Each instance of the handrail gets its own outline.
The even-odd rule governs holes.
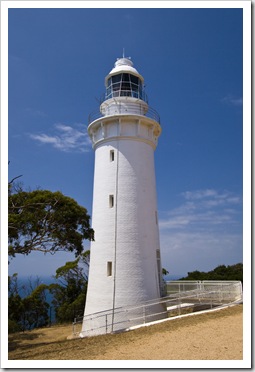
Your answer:
[[[144,105],[137,103],[130,103],[130,102],[126,105],[127,104],[120,103],[118,102],[115,107],[116,109],[114,113],[113,110],[114,106],[110,106],[109,113],[105,113],[105,114],[100,111],[100,107],[95,110],[96,111],[91,112],[88,118],[88,125],[94,121],[100,118],[101,118],[114,115],[139,115],[147,117],[154,120],[155,121],[160,124],[160,117],[157,111],[151,107],[149,105],[145,112],[145,110]]]
[[[185,288],[179,287],[179,291],[173,294],[170,290],[167,296],[152,300],[146,301],[142,303],[114,309],[114,321],[113,318],[113,309],[107,310],[85,315],[73,323],[74,329],[78,323],[82,323],[86,324],[86,330],[80,332],[81,338],[87,334],[99,334],[112,332],[113,324],[115,332],[126,329],[156,320],[174,316],[175,314],[180,315],[187,312],[186,307],[190,308],[189,312],[199,311],[199,309],[219,307],[242,302],[242,285],[240,281],[230,281],[226,282],[222,281],[213,282],[207,281],[190,281],[190,283],[185,282]],[[168,286],[175,286],[182,283],[179,281],[174,282],[166,282]],[[192,287],[191,291],[189,287]]]

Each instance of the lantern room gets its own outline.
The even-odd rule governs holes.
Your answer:
[[[143,83],[144,79],[137,71],[133,66],[133,62],[128,58],[120,58],[115,62],[115,66],[105,79],[106,93],[105,100],[118,97],[130,97],[142,100],[147,103],[147,97],[145,92]]]

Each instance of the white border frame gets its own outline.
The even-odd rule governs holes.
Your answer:
[[[176,361],[172,360],[166,361],[132,361],[73,361],[69,360],[59,361],[55,360],[43,361],[32,361],[8,360],[8,346],[7,342],[8,330],[8,323],[2,312],[1,321],[1,368],[71,368],[149,368],[190,368],[251,368],[251,362],[251,245],[251,1],[245,0],[243,1],[106,1],[1,1],[1,8],[1,127],[1,221],[5,221],[1,227],[1,245],[2,249],[1,266],[1,283],[5,283],[1,287],[1,305],[5,307],[8,300],[7,275],[8,269],[7,265],[8,255],[7,249],[8,243],[7,224],[6,220],[8,205],[8,192],[7,188],[8,172],[8,147],[7,143],[8,133],[7,125],[8,121],[8,8],[15,8],[143,8],[243,8],[243,13],[243,189],[243,244],[244,278],[244,317],[245,321],[244,332],[243,360],[228,361],[224,360],[202,361]]]

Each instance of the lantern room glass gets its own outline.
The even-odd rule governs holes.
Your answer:
[[[105,98],[106,100],[111,98],[124,96],[129,97],[137,98],[143,100],[147,102],[146,94],[145,94],[142,82],[138,77],[128,73],[119,73],[121,74],[114,75],[109,78],[107,82],[106,94]]]

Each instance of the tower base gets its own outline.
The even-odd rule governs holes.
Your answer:
[[[115,333],[124,331],[129,328],[138,325],[148,323],[154,321],[163,319],[167,317],[166,305],[163,303],[154,302],[150,301],[150,302],[140,305],[108,310],[98,313],[88,315],[84,316],[82,330],[80,333],[80,337],[96,336],[102,334]]]

